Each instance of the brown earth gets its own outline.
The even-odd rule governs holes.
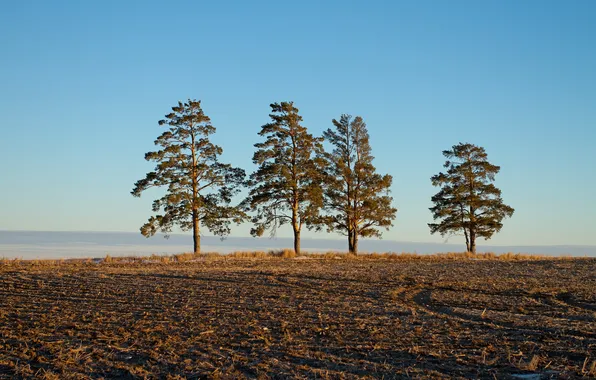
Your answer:
[[[283,259],[245,260],[235,259],[163,264],[157,263],[66,263],[55,265],[28,263],[0,265],[0,378],[348,378],[505,378],[521,374],[541,374],[542,378],[575,378],[596,376],[596,259],[516,261],[462,260],[305,260]]]

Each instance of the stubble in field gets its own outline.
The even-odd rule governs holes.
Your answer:
[[[561,378],[596,376],[596,260],[488,261],[456,260],[399,261],[381,260],[242,260],[238,259],[166,264],[152,263],[69,264],[53,265],[12,264],[0,266],[0,378],[29,377],[61,378],[170,377],[197,378],[397,378],[408,377],[449,378],[500,378],[515,374],[532,373]]]

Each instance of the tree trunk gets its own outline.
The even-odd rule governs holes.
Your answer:
[[[472,228],[470,231],[470,243],[469,252],[476,254],[476,247],[475,238],[476,240],[475,232]]]
[[[300,254],[300,230],[295,228],[294,229],[294,249],[296,256],[299,256]]]
[[[193,243],[194,253],[196,254],[200,254],[200,230],[198,214],[198,210],[193,210],[192,220],[193,234]]]
[[[356,229],[353,229],[348,231],[348,237],[349,253],[352,254],[357,255],[358,253],[358,235]]]
[[[348,230],[348,244],[349,252],[351,255],[354,251],[354,249],[353,242],[354,244],[353,238],[354,234],[353,230]]]
[[[292,209],[292,224],[294,235],[294,249],[296,256],[300,256],[300,244],[301,220],[299,223],[298,206],[297,196],[294,192],[294,201]]]

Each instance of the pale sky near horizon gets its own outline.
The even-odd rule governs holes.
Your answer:
[[[251,160],[260,126],[268,122],[269,103],[293,100],[304,118],[304,125],[317,136],[343,113],[362,116],[367,123],[378,170],[393,175],[392,193],[398,212],[394,227],[383,235],[386,240],[442,242],[440,235],[429,235],[431,197],[436,191],[429,178],[443,169],[442,151],[461,141],[484,146],[491,162],[502,167],[495,183],[516,213],[487,244],[504,245],[563,244],[596,245],[595,201],[596,177],[596,2],[590,1],[434,1],[314,1],[292,2],[100,1],[5,1],[0,8],[0,110],[2,114],[0,146],[0,230],[137,231],[151,214],[152,192],[138,199],[129,195],[134,183],[153,167],[142,158],[162,131],[157,123],[178,100],[199,99],[217,130],[213,140],[224,148],[223,160],[250,171],[254,169]],[[234,228],[231,236],[249,236],[249,225]],[[304,233],[308,237],[326,238],[326,234]]]

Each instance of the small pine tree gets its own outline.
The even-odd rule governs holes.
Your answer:
[[[430,208],[434,219],[440,222],[428,224],[432,234],[439,232],[442,236],[463,231],[466,242],[466,248],[468,252],[476,253],[476,238],[490,239],[494,233],[500,231],[502,227],[502,219],[513,216],[514,208],[504,204],[501,195],[501,191],[492,184],[496,174],[500,171],[500,167],[489,163],[484,148],[466,143],[460,143],[442,153],[447,159],[444,165],[446,173],[441,172],[431,178],[433,186],[441,187],[440,191],[431,198],[434,206]]]
[[[190,100],[185,103],[179,102],[165,118],[158,123],[170,127],[155,140],[155,144],[161,148],[157,151],[145,153],[145,159],[157,163],[155,169],[147,174],[145,178],[136,182],[132,192],[133,196],[140,197],[142,192],[152,187],[167,187],[165,195],[153,202],[153,211],[162,213],[151,217],[148,222],[141,227],[141,233],[148,238],[159,231],[169,234],[174,226],[178,225],[184,231],[192,229],[194,253],[200,253],[200,226],[204,225],[213,233],[220,236],[229,235],[231,222],[240,223],[246,216],[240,207],[230,205],[232,196],[237,193],[245,178],[245,171],[219,162],[219,157],[223,152],[222,148],[210,142],[209,137],[217,130],[211,124],[209,117],[205,115],[201,107],[200,101]]]
[[[318,219],[326,226],[329,231],[337,231],[347,236],[349,252],[357,255],[359,237],[381,237],[381,228],[388,230],[396,216],[397,209],[392,206],[392,199],[389,195],[392,182],[392,176],[378,174],[374,165],[367,126],[360,116],[354,117],[343,114],[339,120],[332,120],[335,129],[328,129],[323,134],[324,138],[333,146],[333,150],[323,154],[327,169],[327,174],[325,182],[325,208],[328,214]]]
[[[309,225],[318,214],[323,202],[323,197],[320,181],[320,162],[314,157],[322,151],[321,138],[314,138],[301,123],[302,119],[292,101],[271,104],[271,122],[262,126],[259,135],[265,138],[264,142],[255,144],[256,150],[253,157],[253,163],[259,166],[251,175],[249,180],[250,192],[244,203],[246,207],[256,213],[252,220],[254,227],[251,231],[252,236],[262,236],[265,231],[270,231],[271,235],[275,235],[278,227],[288,223],[292,226],[294,238],[294,252],[300,255],[300,237],[303,225]]]

